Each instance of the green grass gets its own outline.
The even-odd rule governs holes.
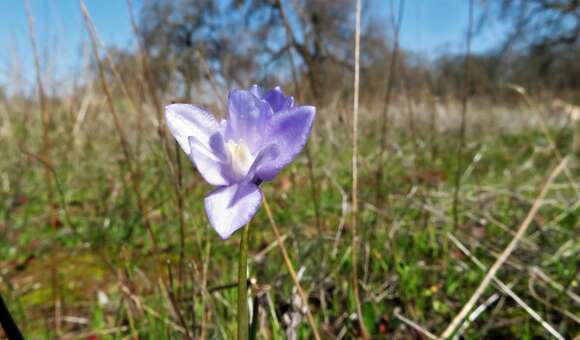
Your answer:
[[[51,267],[57,270],[62,316],[81,318],[81,323],[62,320],[63,335],[120,339],[135,333],[142,339],[180,338],[180,322],[160,284],[161,280],[172,291],[187,326],[200,336],[202,325],[207,338],[232,338],[236,332],[236,288],[211,289],[236,282],[239,234],[224,242],[208,226],[202,204],[203,196],[212,189],[202,181],[186,158],[182,156],[185,234],[185,266],[179,267],[179,213],[168,162],[175,164],[175,154],[166,155],[153,127],[147,127],[136,162],[148,213],[161,254],[155,254],[143,224],[143,218],[129,184],[121,151],[105,112],[92,116],[76,142],[64,126],[55,124],[51,133],[59,228],[54,238],[48,222],[47,196],[43,164],[21,152],[39,150],[38,124],[28,130],[23,119],[14,117],[12,134],[0,137],[6,151],[0,161],[0,223],[1,291],[28,338],[53,338]],[[367,117],[361,132],[360,199],[360,229],[363,239],[359,266],[364,323],[375,338],[415,338],[418,334],[395,317],[395,311],[439,335],[475,290],[485,275],[445,235],[449,230],[488,268],[513,237],[505,229],[516,231],[549,174],[558,162],[544,133],[538,129],[495,129],[470,133],[464,153],[459,227],[453,231],[451,211],[456,163],[456,133],[452,130],[435,133],[422,128],[417,151],[404,130],[392,128],[384,171],[384,186],[377,188],[375,174],[379,161],[372,117]],[[333,144],[320,126],[311,144],[322,225],[317,229],[305,156],[301,157],[274,181],[263,185],[296,270],[302,273],[301,282],[309,297],[312,311],[323,338],[358,336],[350,277],[352,264],[349,221],[342,205],[343,195],[350,193],[350,149],[345,126],[335,126],[340,144]],[[574,186],[578,189],[579,165],[571,160],[568,176],[560,175],[518,249],[498,272],[498,277],[567,339],[580,333],[580,326],[562,312],[578,315],[580,306],[564,293],[529,273],[535,266],[569,291],[578,294],[579,206]],[[257,261],[253,257],[276,242],[265,212],[260,209],[253,222],[250,243],[250,276],[258,281],[253,291],[261,307],[258,338],[286,338],[287,320],[296,309],[291,302],[296,291],[276,246]],[[508,296],[503,296],[480,315],[464,332],[465,339],[549,337],[548,333]],[[559,154],[571,154],[572,131],[552,129]],[[295,313],[301,319],[296,330],[299,339],[313,338],[305,317]],[[384,205],[374,206],[377,189],[384,195]],[[479,303],[500,290],[490,286]],[[98,304],[97,293],[108,296],[108,304]],[[164,266],[165,276],[158,276],[158,264]],[[207,285],[202,284],[205,265]],[[132,131],[132,146],[137,139]]]

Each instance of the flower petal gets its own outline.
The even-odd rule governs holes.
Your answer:
[[[307,141],[311,131],[315,115],[315,107],[311,106],[300,106],[278,113],[271,118],[268,125],[267,131],[263,140],[267,141],[278,146],[280,154],[275,159],[266,161],[257,169],[256,174],[261,180],[270,180],[274,178],[276,174],[289,164],[303,149]]]
[[[246,176],[246,181],[253,182],[257,179],[264,180],[257,175],[261,168],[261,167],[266,166],[272,162],[280,155],[280,148],[275,144],[269,144],[260,151],[254,160]]]
[[[218,233],[222,239],[227,239],[237,230],[247,224],[256,212],[261,203],[262,198],[262,194],[258,186],[252,183],[240,183],[220,188],[209,194],[204,200],[206,212],[211,225]]]
[[[223,150],[223,138],[219,132],[216,132],[210,139],[209,145],[204,145],[203,143],[193,136],[188,137],[190,152],[189,157],[196,167],[203,178],[210,184],[216,186],[221,186],[231,184],[231,178],[228,174],[228,169],[223,160],[219,150]]]
[[[260,99],[248,91],[234,90],[230,92],[228,100],[228,111],[227,124],[225,134],[226,140],[232,139],[236,141],[244,140],[252,152],[257,152],[263,132],[269,119],[273,114],[271,107],[268,103]]]
[[[185,104],[173,104],[165,107],[165,116],[170,131],[186,154],[190,155],[190,145],[188,137],[193,136],[203,145],[209,145],[209,138],[219,130],[219,125],[213,115],[207,111],[193,105]]]
[[[275,113],[292,108],[294,104],[294,98],[291,96],[285,96],[283,92],[279,86],[277,86],[263,94],[262,99],[269,103],[274,113]]]
[[[252,85],[248,91],[252,93],[252,94],[258,98],[262,99],[263,97],[263,90],[261,86],[257,85]]]

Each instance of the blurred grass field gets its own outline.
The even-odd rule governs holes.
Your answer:
[[[257,339],[389,339],[440,339],[455,330],[447,339],[580,339],[580,109],[578,103],[579,2],[573,0],[516,2],[497,0],[465,2],[466,34],[457,26],[459,49],[419,52],[407,48],[410,35],[401,34],[405,2],[325,1],[144,1],[134,4],[127,0],[125,17],[132,47],[108,46],[92,20],[114,11],[116,2],[90,2],[94,17],[80,0],[79,21],[58,19],[67,27],[85,30],[75,68],[60,56],[71,52],[51,40],[59,37],[34,26],[36,18],[47,27],[60,22],[40,11],[37,3],[24,2],[22,10],[28,20],[28,37],[15,30],[31,46],[24,58],[1,55],[3,82],[0,87],[0,292],[26,339],[234,339],[236,334],[239,232],[224,242],[208,224],[202,200],[211,190],[166,130],[162,107],[174,102],[192,102],[224,118],[228,88],[279,85],[299,103],[318,106],[313,133],[304,152],[272,182],[261,184],[266,200],[250,224],[249,271],[251,331]],[[456,25],[458,6],[441,4],[423,23],[442,27]],[[494,30],[494,18],[506,23],[502,38],[486,53],[476,41]],[[454,327],[462,311],[468,312],[462,323]],[[417,12],[432,5],[427,2],[409,12]],[[360,89],[360,112],[354,106]],[[64,42],[76,35],[64,31]]]
[[[53,116],[50,128],[51,164],[38,157],[42,142],[38,108],[31,102],[4,102],[1,134],[2,146],[0,251],[2,291],[19,325],[30,339],[54,338],[54,315],[60,317],[60,336],[65,339],[138,337],[148,339],[185,337],[184,325],[198,336],[227,339],[235,335],[236,280],[239,234],[223,242],[207,223],[201,200],[210,190],[186,158],[177,154],[172,140],[169,155],[165,152],[155,125],[155,110],[148,105],[140,115],[128,110],[126,101],[120,98],[114,102],[127,133],[146,209],[160,253],[156,253],[143,225],[143,216],[129,184],[127,169],[107,108],[97,94],[82,111],[82,99],[49,103]],[[374,338],[414,339],[424,336],[397,317],[405,317],[439,335],[479,285],[485,272],[473,262],[474,257],[488,269],[513,236],[560,157],[572,154],[573,128],[563,117],[549,117],[541,104],[538,111],[522,106],[500,108],[478,103],[471,108],[463,157],[458,228],[453,228],[452,215],[458,112],[456,105],[417,106],[418,116],[432,118],[416,121],[414,134],[409,132],[407,109],[399,104],[392,109],[387,150],[376,147],[376,108],[361,108],[360,154],[359,225],[362,241],[359,274],[364,323]],[[321,107],[310,143],[320,221],[318,226],[305,154],[273,182],[262,185],[303,286],[308,293],[310,307],[323,338],[354,338],[359,334],[351,288],[351,253],[349,212],[350,160],[349,132],[348,108]],[[573,160],[550,188],[547,198],[516,251],[501,268],[497,277],[567,339],[579,335],[578,239],[580,206],[579,164]],[[263,208],[251,223],[250,268],[253,295],[259,307],[259,338],[285,338],[293,331],[301,340],[313,337],[301,311],[300,301],[281,256]],[[522,308],[492,285],[477,304],[487,308],[462,332],[465,339],[548,338],[547,331]],[[51,230],[44,173],[48,166],[55,187],[56,233]],[[385,155],[384,186],[376,187],[376,167],[382,151]],[[177,172],[181,173],[183,210],[179,210],[174,186]],[[385,197],[382,206],[375,206],[377,194]],[[181,238],[180,217],[182,213],[184,230]]]

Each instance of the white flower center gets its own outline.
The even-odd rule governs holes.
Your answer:
[[[247,173],[253,163],[254,159],[247,146],[243,140],[236,141],[228,140],[225,145],[233,171],[236,175],[240,177],[244,177]]]

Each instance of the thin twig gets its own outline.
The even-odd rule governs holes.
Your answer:
[[[169,302],[170,307],[176,316],[179,323],[184,330],[186,338],[192,340],[193,338],[189,331],[185,318],[179,307],[178,301],[175,296],[174,291],[173,276],[170,263],[168,260],[167,264],[169,280],[169,288],[163,282],[163,278],[159,278],[161,290],[161,294],[166,297]]]
[[[279,247],[288,270],[293,281],[297,289],[301,299],[306,312],[306,316],[312,330],[316,339],[319,340],[321,339],[317,329],[316,324],[312,316],[309,306],[308,300],[306,295],[300,283],[295,270],[290,259],[280,233],[277,226],[270,208],[265,195],[264,195],[263,199],[266,212],[269,220],[272,227],[278,243]]]
[[[249,259],[253,262],[262,262],[267,254],[274,249],[278,247],[278,241],[273,242],[258,253],[254,255],[252,259]],[[285,234],[281,236],[281,241],[284,242],[288,236],[289,235]]]
[[[207,75],[208,80],[216,98],[217,105],[220,112],[224,112],[224,106],[220,98],[222,98],[222,91],[220,90],[215,78],[208,64],[206,59],[202,53],[200,49],[196,49],[195,53],[196,57],[200,62],[201,66]]]
[[[520,226],[515,236],[504,250],[488,272],[469,300],[464,306],[456,317],[452,321],[442,334],[442,338],[449,338],[461,324],[467,315],[471,310],[479,298],[493,279],[499,269],[509,257],[527,230],[533,219],[542,205],[543,201],[553,182],[564,168],[567,162],[567,158],[564,158],[554,170],[553,170],[525,219]]]

